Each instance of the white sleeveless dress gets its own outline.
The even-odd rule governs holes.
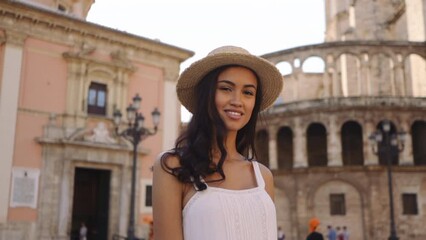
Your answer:
[[[183,224],[184,240],[277,240],[277,231],[276,212],[275,205],[265,189],[265,183],[261,174],[257,161],[252,161],[256,179],[257,187],[243,190],[232,190],[207,186],[207,189],[203,191],[197,191],[188,202],[183,210]]]

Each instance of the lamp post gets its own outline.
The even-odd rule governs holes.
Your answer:
[[[131,192],[129,214],[129,221],[127,233],[127,240],[135,240],[135,195],[136,170],[137,166],[137,148],[139,143],[143,140],[149,136],[154,135],[157,131],[160,118],[160,113],[156,107],[152,113],[154,127],[155,128],[151,129],[144,127],[144,116],[138,111],[142,98],[137,94],[133,98],[133,102],[126,108],[127,116],[127,128],[123,130],[120,130],[120,125],[122,125],[121,119],[122,115],[118,109],[114,111],[113,115],[114,119],[115,129],[117,135],[122,137],[132,143],[133,147],[133,164],[132,169],[131,188]]]
[[[387,163],[388,189],[389,194],[390,216],[390,235],[388,240],[400,240],[397,236],[394,217],[393,189],[392,176],[392,157],[402,152],[404,148],[405,132],[391,133],[391,122],[388,120],[384,120],[381,124],[381,128],[372,133],[369,137],[370,141],[372,145],[373,151],[376,155],[385,157]]]

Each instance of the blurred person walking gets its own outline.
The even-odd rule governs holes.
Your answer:
[[[309,232],[310,232],[306,239],[307,240],[324,240],[323,235],[317,231],[319,227],[320,223],[320,221],[316,218],[311,218],[309,222]]]

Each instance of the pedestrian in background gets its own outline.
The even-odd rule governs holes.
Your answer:
[[[311,218],[309,222],[309,232],[310,232],[306,239],[307,240],[324,240],[323,235],[317,231],[319,227],[320,223],[320,221],[316,218]]]
[[[161,155],[154,165],[153,190],[153,200],[154,230],[156,240],[232,240],[236,239],[255,240],[263,239],[277,240],[276,208],[273,201],[274,197],[273,177],[271,171],[257,161],[254,140],[258,113],[272,105],[281,92],[283,83],[282,75],[276,67],[265,59],[258,57],[239,47],[226,46],[214,50],[206,57],[192,64],[179,76],[176,88],[178,97],[183,106],[193,114],[185,132],[177,139],[175,148]]]
[[[330,240],[336,240],[337,235],[335,230],[334,229],[331,225],[328,225],[327,228],[328,229],[327,238]]]
[[[343,226],[343,239],[345,240],[349,240],[349,233],[346,226]]]
[[[336,228],[337,232],[337,240],[344,240],[344,235],[343,231],[342,231],[340,226],[339,226]]]
[[[88,230],[84,221],[83,223],[82,221],[81,226],[79,232],[79,240],[87,240],[87,234]]]
[[[285,235],[281,227],[282,226],[279,226],[277,231],[278,233],[278,240],[285,240]]]

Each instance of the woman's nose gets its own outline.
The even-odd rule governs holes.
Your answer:
[[[231,101],[231,104],[234,106],[242,106],[241,97],[242,96],[238,93],[234,93],[236,94],[233,94]]]

